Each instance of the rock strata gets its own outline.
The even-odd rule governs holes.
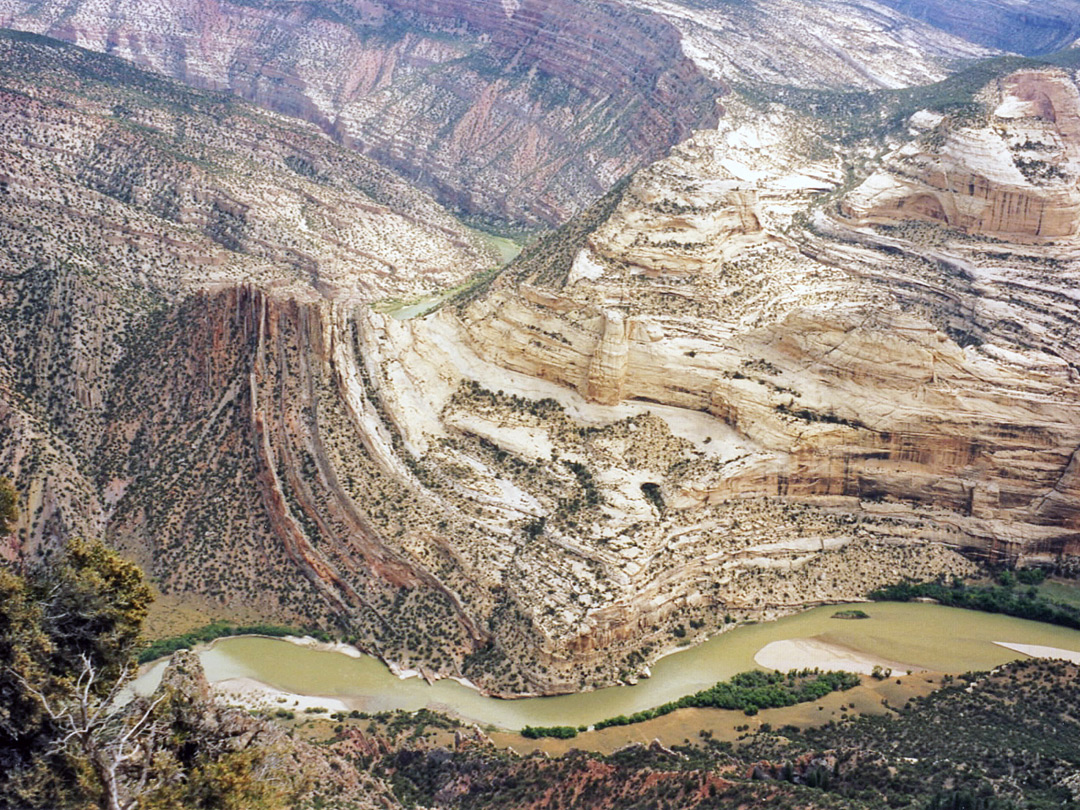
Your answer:
[[[533,225],[559,223],[626,174],[717,117],[720,87],[708,81],[681,51],[679,32],[660,16],[614,3],[565,4],[528,0],[507,7],[499,0],[432,2],[397,0],[344,3],[334,11],[317,3],[254,4],[192,0],[152,7],[92,2],[64,6],[4,0],[0,4],[0,25],[41,33],[122,58],[200,87],[228,90],[268,108],[312,121],[350,146],[402,172],[445,202],[468,213]]]
[[[391,330],[383,339],[414,381],[455,372],[468,384],[457,400],[423,384],[443,426],[415,421],[407,431],[430,449],[474,436],[495,447],[505,476],[519,463],[571,473],[546,485],[537,475],[510,479],[531,496],[525,545],[509,552],[522,577],[509,568],[501,581],[519,595],[533,582],[560,582],[533,616],[549,677],[567,661],[592,663],[614,650],[630,651],[643,634],[652,646],[664,642],[645,628],[722,611],[777,610],[868,587],[872,579],[970,570],[954,550],[998,562],[1070,566],[1080,552],[1080,514],[1074,497],[1080,417],[1073,287],[1078,277],[1072,235],[1075,85],[1059,71],[1015,73],[987,90],[991,126],[940,113],[915,116],[913,145],[922,146],[928,118],[946,142],[966,143],[988,128],[1004,143],[1040,134],[1040,155],[1063,173],[1042,183],[1024,179],[1007,149],[974,156],[944,147],[992,186],[1006,179],[1057,214],[1057,225],[1035,230],[1020,208],[994,207],[996,194],[973,195],[966,184],[937,190],[959,208],[980,199],[987,209],[966,223],[948,223],[907,205],[876,218],[855,216],[875,180],[860,185],[831,206],[814,205],[824,192],[841,188],[843,155],[812,147],[815,123],[778,111],[742,115],[736,103],[718,131],[698,134],[635,179],[594,228],[527,254],[481,301]],[[928,187],[945,174],[915,163],[901,173],[890,155],[881,174]],[[551,261],[565,261],[566,273],[553,272]]]
[[[429,197],[308,127],[218,94],[193,91],[108,58],[29,37],[0,37],[0,129],[5,181],[0,192],[0,411],[3,463],[26,493],[15,553],[34,554],[75,531],[101,533],[148,569],[163,589],[226,605],[237,599],[285,622],[317,622],[400,666],[434,676],[457,675],[500,694],[564,692],[636,677],[657,655],[750,618],[766,619],[819,603],[857,599],[897,578],[973,574],[978,560],[1069,568],[1080,556],[1080,388],[1074,200],[1080,108],[1074,78],[1058,69],[1024,70],[992,83],[971,106],[923,109],[883,140],[838,145],[828,122],[779,103],[732,97],[718,125],[695,133],[483,284],[461,284],[493,261],[490,250]],[[399,321],[370,304],[462,285],[436,313]],[[928,196],[969,219],[938,217]]]
[[[936,222],[979,236],[1010,240],[1072,240],[1080,229],[1080,130],[1075,112],[1080,109],[1075,82],[1064,72],[1026,71],[1010,75],[990,97],[988,120],[958,127],[926,115],[921,119],[923,135],[894,152],[883,167],[844,200],[843,212],[858,223],[885,224],[913,220]]]

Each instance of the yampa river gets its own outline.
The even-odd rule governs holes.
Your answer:
[[[842,620],[831,617],[844,606],[826,606],[768,623],[745,625],[659,660],[652,668],[652,677],[632,686],[620,686],[561,696],[507,700],[488,697],[451,679],[429,684],[419,678],[399,679],[380,660],[302,646],[285,640],[249,636],[222,639],[200,650],[200,658],[212,684],[248,678],[284,692],[327,699],[328,703],[366,711],[436,709],[479,724],[517,730],[526,725],[580,725],[653,707],[708,687],[739,672],[759,667],[754,658],[767,644],[804,638],[872,659],[884,659],[913,669],[958,673],[988,669],[1025,656],[994,643],[1000,642],[1051,647],[1080,653],[1080,631],[999,615],[920,603],[875,603],[856,606],[870,615],[870,619]],[[144,694],[156,686],[166,662],[153,664],[136,682],[136,690]]]

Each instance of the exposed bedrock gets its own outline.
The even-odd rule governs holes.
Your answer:
[[[843,213],[861,223],[886,223],[917,219],[947,225],[976,235],[1012,240],[1057,240],[1074,238],[1080,229],[1080,124],[1077,86],[1066,72],[1024,71],[1004,79],[990,101],[991,114],[983,126],[952,127],[940,116],[927,114],[918,121],[924,135],[894,152],[884,167],[844,200]]]
[[[161,326],[164,335],[126,369],[111,407],[115,419],[101,454],[107,461],[101,473],[124,488],[108,521],[111,541],[140,555],[167,590],[239,597],[259,609],[301,621],[332,620],[369,648],[405,665],[461,667],[461,658],[489,636],[477,620],[483,595],[474,588],[462,598],[457,590],[468,583],[448,560],[439,560],[440,532],[419,517],[438,512],[393,447],[393,438],[369,396],[355,330],[346,311],[329,304],[277,297],[247,286],[194,296],[167,315]],[[435,563],[417,559],[409,550],[409,540],[428,544]]]
[[[736,2],[702,2],[698,0],[625,0],[630,5],[647,8],[671,21],[682,33],[684,51],[710,76],[733,84],[754,81],[806,87],[845,89],[917,86],[937,81],[949,74],[960,60],[990,56],[995,51],[962,38],[964,32],[946,32],[871,0],[743,0]],[[1032,7],[1035,0],[1025,0]]]
[[[244,604],[269,617],[334,626],[400,666],[463,676],[499,693],[568,691],[630,677],[663,651],[723,629],[726,617],[769,617],[827,601],[856,599],[899,578],[973,573],[971,557],[1066,566],[1080,558],[1080,380],[1078,247],[1066,227],[1055,237],[1017,214],[947,224],[916,207],[864,205],[869,187],[845,188],[852,163],[806,119],[783,107],[732,101],[715,128],[695,133],[559,231],[540,240],[499,276],[428,316],[401,321],[370,309],[371,299],[455,286],[491,264],[490,253],[431,199],[299,123],[140,73],[138,81],[99,54],[0,36],[4,181],[0,193],[0,359],[0,453],[28,493],[19,538],[28,553],[74,531],[101,532],[152,571],[165,590]],[[1023,71],[988,90],[989,118],[921,113],[910,120],[919,161],[889,154],[880,173],[900,195],[917,188],[963,210],[997,204],[934,177],[939,164],[1024,196],[1067,224],[1075,177],[1078,95],[1060,71]],[[948,145],[985,136],[1009,145],[968,157]]]
[[[867,324],[866,313],[798,308],[767,328],[719,341],[710,328],[628,319],[614,335],[609,312],[581,318],[571,329],[558,312],[506,302],[490,320],[478,319],[471,331],[479,351],[512,370],[576,388],[589,400],[607,405],[635,399],[710,413],[758,446],[756,451],[664,482],[665,501],[672,507],[689,508],[739,497],[786,496],[798,499],[840,495],[865,501],[896,501],[898,509],[942,509],[937,519],[962,533],[954,542],[1012,558],[1043,554],[1080,554],[1080,502],[1066,493],[1077,493],[1074,453],[1080,444],[1075,384],[1064,366],[1033,379],[1030,373],[963,350],[931,323],[899,313],[883,314]],[[535,341],[536,333],[564,334],[569,341]]]
[[[351,146],[404,173],[441,200],[469,213],[532,224],[561,222],[629,171],[658,156],[693,130],[716,122],[719,90],[681,53],[679,32],[660,16],[611,3],[562,4],[531,0],[510,4],[495,0],[388,0],[337,4],[209,2],[194,0],[157,5],[84,2],[71,6],[0,0],[0,23],[104,51],[200,87],[230,90],[271,109],[313,121]]]
[[[1075,300],[1077,201],[1076,173],[1078,96],[1074,82],[1056,71],[1026,71],[1002,81],[987,129],[937,118],[933,127],[952,162],[946,171],[891,157],[884,172],[896,190],[935,188],[945,203],[971,214],[929,242],[922,238],[947,223],[903,204],[854,218],[873,198],[874,178],[847,195],[840,208],[860,227],[819,215],[815,229],[794,237],[786,228],[793,200],[811,194],[828,167],[801,162],[739,181],[738,196],[724,182],[730,166],[765,164],[731,148],[731,134],[702,135],[636,178],[611,216],[583,242],[563,285],[543,284],[527,274],[471,307],[463,319],[474,351],[508,369],[574,389],[587,401],[608,405],[637,400],[711,414],[745,445],[725,459],[670,469],[661,482],[665,505],[686,510],[739,497],[848,498],[854,512],[917,516],[953,536],[950,542],[1004,560],[1080,555],[1080,501],[1075,501],[1080,424]],[[1007,147],[981,153],[955,148],[991,131],[996,142],[1039,154],[1055,171],[1050,179],[1027,180]],[[1007,205],[1011,193],[1042,209],[1041,228],[1020,205]],[[977,176],[985,194],[959,178]],[[998,241],[965,239],[964,231]],[[783,144],[762,145],[775,155]],[[716,222],[728,223],[718,239]]]
[[[1075,340],[1077,255],[1071,238],[986,236],[913,215],[874,224],[813,203],[843,183],[842,162],[813,141],[813,123],[789,113],[744,111],[735,104],[717,131],[698,133],[581,220],[526,252],[483,296],[461,308],[402,323],[374,316],[363,320],[382,399],[412,456],[427,468],[456,471],[449,497],[471,503],[488,531],[483,546],[496,564],[499,599],[521,620],[513,631],[492,614],[494,650],[530,649],[532,689],[563,690],[575,669],[602,677],[614,665],[630,672],[669,642],[671,627],[713,628],[720,612],[762,616],[833,599],[854,598],[886,580],[971,571],[970,557],[1010,563],[1074,566],[1080,553],[1077,451],[1080,446],[1080,357]],[[1043,159],[1072,173],[1071,91],[1063,84]],[[1050,71],[1008,78],[991,108],[1002,121],[1036,89],[1062,78]],[[980,124],[938,116],[932,127],[948,139]],[[1050,130],[1045,111],[1022,115],[1024,134]],[[473,541],[457,534],[458,559],[468,560]],[[1009,168],[989,161],[982,169],[991,176]]]

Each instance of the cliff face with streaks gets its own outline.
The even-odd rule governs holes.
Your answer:
[[[734,102],[718,131],[698,133],[570,227],[533,247],[482,296],[456,311],[386,329],[383,385],[425,404],[394,410],[421,459],[443,464],[478,440],[497,476],[475,465],[466,480],[478,491],[511,480],[523,539],[509,548],[503,581],[531,610],[549,677],[564,659],[589,665],[614,652],[632,666],[636,649],[665,644],[665,625],[709,626],[719,610],[753,612],[837,598],[898,574],[916,579],[966,567],[955,551],[998,562],[1075,567],[1080,551],[1078,348],[1076,342],[1076,213],[1060,205],[1054,233],[1032,230],[1021,209],[954,224],[903,205],[877,220],[852,218],[867,184],[845,189],[845,156],[816,141],[824,125],[791,110],[742,108]],[[1012,73],[983,91],[977,111],[919,112],[901,136],[922,144],[928,119],[943,144],[969,141],[989,129],[1002,139],[1027,138],[1057,174],[1044,185],[1017,180],[1036,200],[1045,187],[1062,200],[1075,193],[1075,82],[1061,72]],[[1017,168],[1006,152],[967,169],[984,187]],[[898,171],[889,155],[881,168],[902,183],[933,183],[933,175]],[[544,597],[534,583],[555,582]]]
[[[1073,240],[1080,229],[1080,187],[1077,182],[1080,165],[1080,97],[1075,83],[1067,72],[1026,71],[1010,75],[992,95],[993,112],[983,126],[951,127],[940,116],[924,115],[916,124],[924,131],[921,137],[894,152],[884,166],[844,200],[843,213],[859,223],[886,223],[914,219],[938,222],[978,236],[1027,241]]]
[[[6,0],[0,6],[0,24],[49,35],[120,57],[197,86],[230,90],[267,108],[312,121],[356,149],[401,172],[442,200],[468,213],[535,225],[562,221],[621,177],[688,135],[692,129],[716,122],[719,87],[709,82],[681,52],[678,31],[659,16],[612,3],[482,2],[397,0],[333,4],[209,2],[194,0],[172,4],[45,4]]]
[[[340,403],[317,410],[316,397],[345,384],[330,371],[338,351],[352,358],[352,330],[319,301],[333,300],[341,311],[390,295],[404,298],[455,284],[497,260],[487,243],[393,173],[334,144],[314,129],[221,95],[193,91],[99,56],[37,38],[0,37],[0,239],[1,461],[23,490],[22,521],[3,549],[4,556],[42,553],[71,534],[104,535],[141,562],[167,592],[195,593],[222,603],[240,598],[260,612],[304,623],[337,617],[376,632],[363,637],[371,649],[401,648],[405,642],[378,633],[408,625],[396,612],[429,599],[444,628],[444,642],[459,655],[482,635],[447,586],[382,543],[382,534],[343,500],[342,483],[327,469],[314,420],[346,424],[352,412]],[[363,448],[341,447],[354,461]]]
[[[345,2],[251,2],[192,0],[166,4],[0,0],[0,26],[43,34],[122,58],[198,87],[230,91],[270,109],[314,122],[339,140],[397,170],[445,204],[484,218],[527,225],[559,224],[607,190],[624,175],[658,157],[697,128],[714,125],[720,110],[717,100],[731,83],[768,82],[843,89],[905,86],[943,79],[958,60],[989,56],[993,51],[872,2],[765,0],[717,4],[655,0],[555,3],[542,0],[349,0]]]
[[[838,209],[815,208],[808,219],[792,218],[792,203],[840,180],[831,161],[769,166],[778,154],[796,155],[782,130],[750,120],[727,132],[700,135],[636,178],[609,216],[583,240],[564,277],[533,270],[468,309],[464,322],[476,350],[509,369],[576,389],[586,400],[611,405],[630,399],[708,412],[747,444],[719,463],[673,467],[659,484],[667,505],[690,509],[735,497],[858,498],[860,510],[924,524],[928,533],[996,556],[1034,560],[1080,552],[1075,502],[1077,429],[1074,263],[1077,227],[1077,91],[1074,79],[1055,71],[1013,73],[986,91],[986,124],[925,112],[915,116],[916,138],[885,159],[885,168],[840,198]],[[927,142],[943,144],[937,162],[919,159]],[[992,138],[1001,146],[979,152],[958,146]],[[886,177],[900,202],[883,203]],[[1037,152],[1044,170],[1023,162]],[[941,210],[966,212],[966,217],[933,215]]]
[[[1017,3],[999,0],[966,0],[943,2],[939,0],[882,0],[882,4],[976,43],[1022,54],[1045,54],[1071,45],[1080,35],[1080,5],[1074,0],[1051,0],[1037,4]]]

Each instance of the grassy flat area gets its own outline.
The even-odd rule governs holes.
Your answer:
[[[383,314],[388,314],[399,320],[405,320],[426,314],[449,300],[491,280],[501,269],[516,258],[522,250],[522,245],[513,239],[493,234],[476,229],[472,229],[480,239],[498,254],[499,263],[495,266],[475,274],[454,287],[441,291],[428,294],[415,299],[405,301],[393,298],[383,299],[372,304],[372,309]]]
[[[1044,582],[1038,588],[1040,596],[1048,600],[1080,608],[1080,581],[1060,579],[1055,578]]]
[[[154,599],[144,626],[144,637],[150,640],[179,636],[218,620],[239,624],[254,624],[263,619],[256,611],[246,609],[239,605],[224,605],[189,594],[181,596],[162,593],[152,584]]]

